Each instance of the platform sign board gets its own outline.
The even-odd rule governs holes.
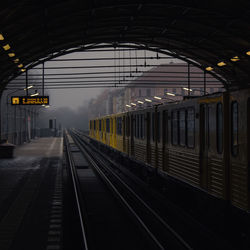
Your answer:
[[[12,96],[11,99],[11,104],[14,105],[49,105],[49,96],[33,96],[35,97],[27,96]]]

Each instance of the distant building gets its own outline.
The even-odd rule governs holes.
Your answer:
[[[104,115],[123,112],[130,109],[126,105],[131,105],[132,102],[138,104],[132,108],[142,107],[146,106],[145,99],[149,99],[156,102],[158,101],[153,97],[158,97],[162,98],[159,102],[166,102],[172,100],[181,100],[185,96],[189,94],[195,96],[203,95],[205,92],[210,93],[223,91],[223,86],[221,82],[209,74],[205,73],[205,79],[204,76],[204,72],[200,69],[190,65],[190,90],[188,94],[188,67],[186,63],[169,63],[171,64],[160,65],[150,69],[151,70],[145,72],[132,81],[128,83],[128,86],[122,89],[106,90],[95,99],[90,108],[91,116],[96,117]],[[204,89],[204,79],[206,80],[206,89]],[[144,104],[139,104],[138,101],[144,102]]]

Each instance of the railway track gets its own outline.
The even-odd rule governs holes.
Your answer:
[[[70,131],[70,134],[66,133],[65,139],[68,159],[70,167],[71,177],[73,181],[74,191],[77,202],[79,217],[81,221],[82,237],[82,243],[83,249],[98,249],[99,245],[94,244],[98,238],[93,239],[93,236],[88,228],[94,227],[88,223],[92,222],[88,217],[88,202],[89,202],[82,192],[81,183],[81,178],[79,178],[79,171],[74,166],[74,162],[70,148],[70,144],[74,143],[87,161],[96,175],[96,178],[100,179],[116,199],[119,203],[121,205],[120,210],[125,210],[125,214],[128,215],[128,221],[132,222],[131,228],[134,228],[135,232],[138,236],[134,237],[130,240],[128,236],[124,236],[124,240],[131,243],[129,249],[193,249],[172,227],[168,225],[166,221],[154,210],[137,194],[136,190],[133,190],[112,168],[111,164],[108,164],[108,160],[89,147],[88,138],[80,134],[76,131]],[[142,244],[138,247],[138,243],[135,242],[141,240],[147,244]],[[121,246],[116,246],[116,249],[127,249],[129,248],[122,248],[123,242]],[[110,238],[108,242],[114,241],[112,234]],[[103,246],[102,244],[102,249],[107,249]],[[112,245],[108,247],[112,250]]]

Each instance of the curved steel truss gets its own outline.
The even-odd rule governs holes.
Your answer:
[[[170,54],[196,65],[204,70],[209,67],[213,69],[211,73],[222,81],[226,88],[242,88],[248,86],[250,77],[250,42],[249,16],[250,4],[248,0],[243,0],[232,3],[224,0],[220,1],[209,1],[165,0],[138,1],[122,0],[124,1],[106,0],[87,1],[73,0],[38,1],[30,0],[14,0],[3,3],[0,12],[2,37],[0,36],[1,51],[0,56],[0,71],[1,89],[3,89],[9,81],[21,73],[22,69],[31,67],[44,60],[77,50],[83,50],[103,46],[118,46],[127,43],[157,51]],[[2,47],[8,44],[10,48],[6,50]],[[19,62],[13,62],[18,58]],[[221,61],[225,63],[218,65]]]

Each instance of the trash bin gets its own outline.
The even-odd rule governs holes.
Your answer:
[[[7,140],[2,140],[0,144],[0,158],[13,158],[14,151],[15,145],[7,142]]]

